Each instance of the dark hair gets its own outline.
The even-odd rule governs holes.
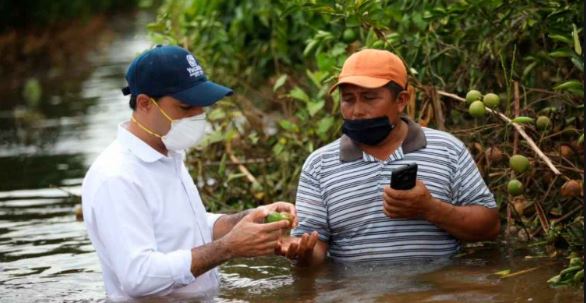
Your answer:
[[[137,99],[136,101],[137,97],[135,95],[131,95],[130,98],[129,102],[129,106],[134,112],[136,109],[136,105]]]
[[[399,95],[399,93],[405,90],[405,88],[401,86],[397,83],[393,81],[389,81],[385,86],[387,88],[388,88],[395,98]]]
[[[131,95],[129,101],[129,107],[134,111],[136,110],[137,102],[137,96],[135,95]],[[160,97],[151,96],[151,98],[155,100],[155,102],[158,102],[160,98]]]

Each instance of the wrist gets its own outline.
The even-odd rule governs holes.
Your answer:
[[[235,253],[232,248],[229,242],[228,237],[223,237],[217,240],[216,239],[217,245],[217,253],[222,256],[222,259],[227,260],[229,260],[235,257]]]
[[[444,211],[443,207],[445,203],[443,203],[437,199],[433,197],[430,201],[426,210],[424,213],[424,219],[429,222],[435,224],[439,223],[439,221],[444,215]]]

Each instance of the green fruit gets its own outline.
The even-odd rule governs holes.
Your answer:
[[[356,32],[350,28],[346,28],[343,33],[342,38],[344,42],[350,43],[356,40],[357,36]]]
[[[507,186],[507,189],[510,194],[514,196],[515,196],[519,195],[523,193],[523,185],[519,180],[515,179],[511,180],[510,180]]]
[[[483,97],[483,101],[486,106],[490,108],[497,108],[500,103],[500,97],[497,95],[493,93],[488,93]]]
[[[39,82],[36,78],[31,78],[26,81],[23,91],[23,96],[24,98],[30,106],[34,107],[34,106],[38,105],[39,102],[42,95],[42,88]]]
[[[477,90],[470,90],[466,95],[466,100],[469,104],[470,103],[474,101],[479,100],[482,98],[482,94]]]
[[[481,101],[478,100],[471,103],[469,107],[469,114],[474,117],[477,118],[482,117],[485,115],[486,111],[484,103]]]
[[[290,221],[291,219],[287,213],[273,212],[271,213],[265,217],[265,223],[270,223],[277,222],[282,220],[286,220]]]
[[[540,130],[546,130],[550,128],[551,126],[551,120],[546,116],[539,116],[536,121],[536,127]]]
[[[510,166],[515,172],[520,173],[526,172],[530,165],[529,161],[525,156],[516,154],[518,155],[514,155],[509,159],[510,165]]]

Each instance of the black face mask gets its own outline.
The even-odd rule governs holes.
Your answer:
[[[342,129],[343,133],[350,137],[353,141],[367,145],[371,145],[372,146],[377,145],[385,139],[394,128],[395,126],[391,124],[386,116],[367,119],[360,119],[352,120],[344,119],[344,123]]]

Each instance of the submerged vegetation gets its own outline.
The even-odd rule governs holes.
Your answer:
[[[339,96],[326,94],[346,57],[364,47],[386,49],[399,54],[408,66],[412,96],[406,112],[422,125],[449,131],[464,141],[472,153],[483,176],[496,197],[505,228],[504,238],[543,246],[550,255],[562,252],[577,251],[582,262],[584,224],[583,211],[584,148],[583,135],[584,114],[583,61],[582,47],[583,1],[508,1],[500,0],[424,1],[303,1],[167,0],[162,6],[157,21],[148,26],[155,42],[181,45],[196,53],[211,78],[235,88],[237,94],[213,107],[208,116],[212,129],[202,149],[195,150],[189,159],[192,172],[210,209],[240,209],[277,200],[293,201],[302,163],[311,152],[340,136]],[[564,273],[549,282],[569,281]],[[572,271],[572,276],[583,280],[583,273]]]

